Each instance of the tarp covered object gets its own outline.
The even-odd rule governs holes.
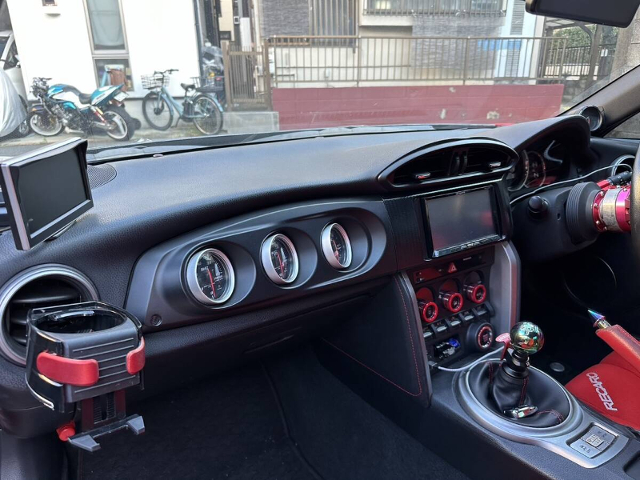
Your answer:
[[[11,133],[25,120],[27,115],[18,93],[10,79],[6,73],[0,68],[0,138]]]

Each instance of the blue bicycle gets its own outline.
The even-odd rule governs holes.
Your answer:
[[[211,135],[218,134],[222,127],[222,115],[223,109],[215,95],[210,93],[207,87],[201,87],[195,83],[189,84],[181,83],[181,87],[186,91],[182,104],[172,97],[167,88],[172,73],[178,71],[177,69],[170,69],[163,71],[155,71],[153,75],[142,76],[142,86],[151,91],[144,97],[142,106],[145,119],[152,128],[163,131],[169,129],[173,122],[174,110],[180,115],[176,124],[181,120],[194,123],[197,129],[204,134]]]

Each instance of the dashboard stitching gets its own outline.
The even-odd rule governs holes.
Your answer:
[[[397,277],[394,277],[395,282],[400,294],[402,301],[405,313],[405,317],[407,322],[407,326],[410,340],[416,373],[416,377],[418,382],[419,387],[419,391],[418,395],[422,394],[422,384],[420,378],[419,370],[416,355],[411,326],[407,306],[405,300],[404,295]]]
[[[420,379],[418,363],[415,351],[413,338],[410,321],[403,293],[396,276],[394,279],[400,294],[405,312],[405,316],[409,333],[410,340],[416,372],[416,376],[419,388],[418,393],[412,393],[394,382],[346,352],[326,339],[326,338],[321,339],[329,345],[341,353],[365,368],[400,390],[409,395],[415,397],[421,396],[423,392],[422,383]]]

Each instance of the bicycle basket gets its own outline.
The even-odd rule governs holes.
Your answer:
[[[171,78],[167,75],[155,74],[150,75],[142,75],[141,78],[142,87],[145,89],[159,88],[163,86],[168,86]]]
[[[224,91],[224,76],[212,76],[210,77],[192,77],[193,82],[197,89],[201,92],[220,92]]]

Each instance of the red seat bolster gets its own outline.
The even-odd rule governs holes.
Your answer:
[[[598,412],[617,423],[640,430],[640,374],[613,362],[625,361],[620,357],[616,358],[609,355],[608,362],[596,365],[588,369],[569,382],[566,387],[572,394]]]

